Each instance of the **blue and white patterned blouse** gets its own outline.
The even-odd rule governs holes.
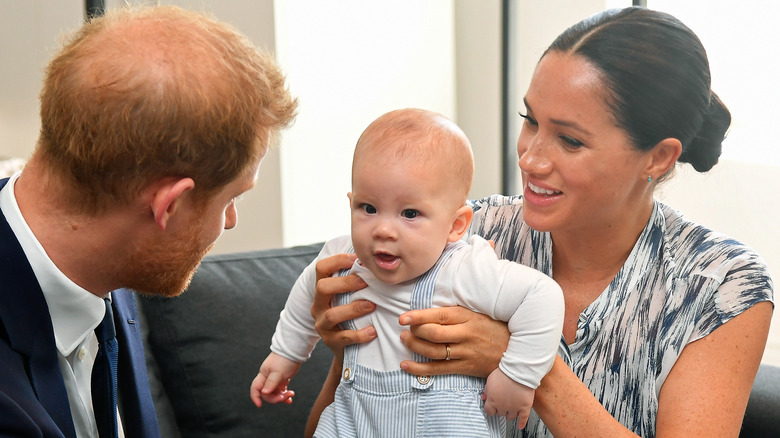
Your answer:
[[[622,268],[604,292],[582,312],[579,319],[575,342],[569,346],[562,342],[560,354],[601,403],[619,422],[642,437],[654,437],[660,389],[682,350],[686,345],[707,335],[729,320],[757,303],[773,300],[773,285],[765,262],[751,249],[732,239],[685,220],[680,213],[657,201],[649,221]],[[522,219],[522,197],[494,196],[471,202],[475,212],[471,232],[495,242],[498,256],[530,266],[552,276],[552,241],[549,233],[532,230]],[[552,436],[534,412],[524,432],[508,426],[508,433],[529,437]]]

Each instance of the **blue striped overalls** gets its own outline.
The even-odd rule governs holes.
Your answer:
[[[436,437],[504,437],[506,425],[505,418],[485,415],[481,396],[486,379],[461,375],[415,376],[398,369],[393,371],[377,371],[356,363],[359,345],[351,345],[345,348],[341,381],[336,391],[334,402],[323,411],[315,434],[315,438],[336,437]],[[430,308],[437,276],[440,268],[460,245],[449,245],[435,265],[419,278],[412,293],[411,309]],[[351,294],[343,294],[336,299],[339,305],[349,303]],[[430,360],[415,353],[415,360],[420,362]],[[352,321],[347,321],[350,330],[356,329]]]

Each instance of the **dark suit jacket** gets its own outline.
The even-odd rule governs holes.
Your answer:
[[[51,320],[46,302],[34,273],[18,241],[9,226],[4,214],[0,211],[0,436],[37,437],[76,437],[63,378],[59,367],[56,347]],[[136,307],[132,291],[121,289],[112,293],[112,298],[120,353],[118,369],[119,393],[123,410],[123,425],[126,436],[135,438],[160,437],[149,386]],[[0,189],[5,186],[7,178],[0,181]]]

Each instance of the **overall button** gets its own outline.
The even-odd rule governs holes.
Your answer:
[[[345,368],[343,372],[343,378],[344,380],[348,380],[350,378],[351,374],[351,369],[349,368]]]
[[[425,385],[429,383],[432,379],[432,377],[430,376],[417,376],[417,379],[420,384]]]

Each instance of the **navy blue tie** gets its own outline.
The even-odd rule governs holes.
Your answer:
[[[108,299],[104,299],[106,307],[104,319],[95,330],[99,345],[98,353],[93,368],[91,378],[93,406],[99,437],[104,438],[110,437],[114,438],[118,436],[117,415],[117,378],[118,348],[111,304]]]

